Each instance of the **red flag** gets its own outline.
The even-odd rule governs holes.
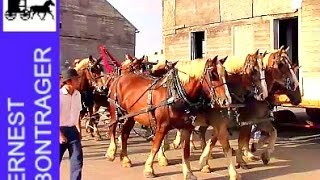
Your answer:
[[[108,73],[111,73],[113,71],[109,64],[108,65],[108,61],[106,56],[105,47],[104,49],[103,45],[100,45],[99,47],[100,53],[102,57],[102,59],[104,63],[105,68]]]

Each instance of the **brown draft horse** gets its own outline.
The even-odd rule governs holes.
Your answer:
[[[97,126],[97,122],[95,116],[95,112],[98,110],[94,107],[95,91],[98,89],[103,86],[102,77],[103,70],[102,69],[101,65],[99,65],[101,59],[96,60],[91,56],[87,58],[77,61],[79,62],[74,63],[75,67],[74,68],[78,73],[80,77],[79,91],[80,91],[82,97],[82,101],[83,105],[86,109],[83,109],[80,114],[80,119],[82,119],[87,113],[89,118],[86,122],[86,130],[90,133],[93,138],[94,136],[96,140],[101,140],[101,136],[98,130]],[[92,128],[87,128],[90,127]],[[95,134],[96,136],[93,135]]]
[[[110,135],[111,141],[107,153],[107,159],[114,161],[117,148],[115,138],[115,134],[116,126],[119,121],[119,115],[128,115],[125,119],[122,130],[121,139],[122,137],[122,149],[120,158],[124,167],[131,167],[131,162],[127,154],[127,142],[130,132],[136,121],[143,125],[155,128],[155,135],[151,152],[145,164],[144,173],[144,177],[154,177],[153,162],[155,156],[159,150],[162,140],[169,130],[174,128],[183,129],[182,136],[184,146],[182,159],[184,179],[197,179],[191,171],[189,158],[190,154],[190,134],[193,127],[188,110],[197,105],[201,105],[199,101],[203,95],[205,99],[210,99],[210,103],[221,106],[228,103],[223,82],[220,79],[222,64],[216,59],[192,61],[181,63],[178,68],[174,68],[168,72],[166,76],[157,80],[141,75],[133,73],[124,74],[114,80],[110,87],[110,101],[114,101],[109,107],[111,118]]]
[[[262,109],[260,111],[266,111],[269,105],[273,106],[272,100],[274,97],[274,91],[280,90],[278,85],[282,85],[282,90],[284,89],[288,90],[285,92],[291,100],[292,104],[299,104],[301,101],[301,96],[299,88],[297,88],[299,84],[297,80],[295,75],[293,66],[288,62],[290,61],[287,54],[288,49],[284,50],[282,46],[280,49],[266,56],[266,51],[263,56],[265,56],[263,60],[266,65],[266,80],[268,87],[268,91],[269,95],[267,99],[268,102],[255,101],[251,102],[254,103],[248,108],[254,112],[258,112],[254,110]],[[258,148],[262,147],[266,141],[269,141],[269,145],[265,152],[262,153],[261,158],[266,165],[269,162],[271,153],[274,151],[274,146],[277,135],[277,132],[270,121],[265,121],[257,124],[257,128],[262,131],[266,133],[266,137],[260,141],[259,140]],[[241,126],[240,131],[238,142],[239,149],[243,148],[247,160],[252,161],[259,159],[249,152],[249,143],[251,132],[251,125],[247,126]],[[237,155],[237,161],[242,168],[246,169],[247,165],[243,158],[238,148]],[[215,145],[216,139],[210,142],[211,147],[207,146],[202,156],[202,159],[208,159],[210,149]],[[205,144],[204,137],[205,130],[200,131],[202,135],[201,139]],[[241,116],[241,110],[240,113]]]
[[[298,105],[301,101],[301,95],[299,87],[299,83],[296,76],[296,72],[299,66],[295,65],[292,65],[288,55],[289,46],[286,50],[283,45],[279,49],[274,51],[264,58],[264,64],[266,64],[266,81],[268,86],[269,98],[267,99],[271,110],[275,105],[274,101],[275,93],[280,91],[285,94],[289,97],[290,101],[293,105]],[[251,134],[248,129],[243,129],[241,132],[241,140],[244,144],[244,148],[247,152],[244,154],[248,157],[245,158],[251,161],[258,159],[249,151],[248,152],[249,146],[250,136]],[[271,150],[275,147],[272,147],[273,139],[270,139],[271,136],[267,136],[259,140],[257,147],[253,145],[253,152],[257,148],[261,148],[265,143],[269,141],[269,145]],[[260,155],[264,164],[268,164],[270,160],[270,153]],[[261,127],[257,126],[257,130],[261,130]],[[273,128],[276,134],[274,126]],[[262,130],[262,132],[266,132]]]
[[[108,92],[108,88],[113,79],[117,74],[116,70],[110,74],[103,74],[103,68],[100,64],[101,58],[97,60],[90,55],[89,58],[81,59],[75,59],[73,63],[74,68],[77,70],[81,77],[80,80],[80,91],[82,94],[83,100],[87,111],[82,111],[80,118],[82,119],[85,115],[87,113],[89,117],[85,124],[86,130],[93,137],[97,140],[101,140],[101,136],[97,125],[100,118],[100,114],[98,112],[101,106],[106,107],[108,106],[108,98],[107,96]],[[137,61],[128,55],[126,59],[132,62],[130,63],[126,62],[122,63],[122,69],[121,67],[122,72],[129,72],[140,66],[141,60]]]
[[[237,59],[233,58],[227,66],[229,70],[232,74],[228,76],[227,83],[233,82],[235,83],[239,83],[240,86],[237,86],[237,91],[241,91],[242,93],[249,92],[255,97],[260,100],[263,100],[260,98],[266,98],[266,89],[263,77],[264,73],[262,70],[262,57],[257,52],[254,54],[250,54],[245,58],[241,59],[237,58]],[[234,164],[232,160],[232,150],[229,143],[228,138],[229,135],[228,132],[229,117],[225,113],[225,112],[218,109],[212,109],[205,111],[199,111],[197,114],[197,118],[195,122],[196,126],[206,126],[211,125],[214,129],[214,136],[212,137],[212,141],[216,141],[218,138],[222,146],[226,157],[227,157],[230,164],[228,168],[229,170],[229,175],[230,179],[239,179],[240,177],[235,168]],[[201,170],[205,172],[211,171],[208,165],[208,159],[203,155],[200,159]],[[180,143],[180,134],[178,131],[177,135],[177,139],[175,141],[177,147]],[[165,157],[163,153],[159,153],[159,162],[162,162]],[[226,61],[227,57],[221,60]],[[230,67],[230,63],[234,63],[231,65],[234,67]],[[242,71],[244,74],[239,75]],[[240,68],[243,66],[245,68]],[[205,147],[205,144],[202,146]],[[245,60],[245,62],[242,61]]]
[[[144,56],[140,59],[134,58],[129,55],[125,55],[126,59],[121,63],[121,65],[120,69],[115,68],[114,71],[109,74],[104,74],[104,76],[102,80],[103,82],[103,86],[101,87],[96,88],[101,90],[100,91],[95,93],[94,94],[94,103],[93,112],[95,115],[95,119],[99,119],[100,115],[96,112],[101,108],[99,107],[104,107],[108,108],[109,104],[108,99],[108,94],[109,88],[114,79],[122,74],[126,74],[132,72],[139,72],[142,66],[142,63],[144,59]]]

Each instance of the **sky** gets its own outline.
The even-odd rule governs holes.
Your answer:
[[[136,57],[142,57],[144,54],[151,53],[158,51],[162,48],[162,0],[106,0],[111,4],[123,15],[137,28],[140,32],[136,34],[136,51],[135,53]]]

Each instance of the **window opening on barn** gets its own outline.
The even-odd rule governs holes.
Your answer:
[[[205,32],[203,31],[200,31],[196,32],[191,32],[191,60],[201,58],[203,58],[205,53]]]

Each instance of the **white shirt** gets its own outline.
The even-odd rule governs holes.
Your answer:
[[[75,90],[74,91],[72,95],[70,95],[65,87],[65,86],[60,89],[60,126],[65,126],[69,127],[78,125],[80,113],[81,109],[82,111],[81,99],[81,95],[79,91]]]

